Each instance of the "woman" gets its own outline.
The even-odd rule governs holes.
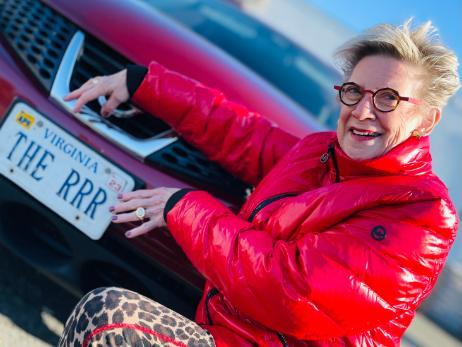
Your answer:
[[[432,172],[428,136],[439,121],[442,107],[459,86],[456,56],[434,39],[430,22],[411,30],[409,21],[400,27],[380,25],[348,43],[338,51],[345,74],[345,83],[337,87],[341,108],[337,131],[312,134],[300,140],[276,127],[259,115],[225,99],[222,94],[154,63],[149,68],[131,67],[114,75],[91,80],[68,96],[66,100],[77,99],[75,110],[100,95],[111,95],[101,114],[108,116],[117,105],[131,97],[133,102],[170,123],[183,137],[226,168],[256,188],[237,216],[206,192],[165,188],[130,192],[120,196],[120,202],[112,208],[114,224],[135,221],[144,213],[148,221],[126,233],[126,237],[134,237],[166,225],[192,262],[207,280],[203,298],[198,308],[195,323],[138,294],[117,288],[100,288],[86,295],[77,306],[68,321],[60,345],[136,343],[184,346],[398,346],[402,335],[413,319],[416,309],[434,286],[456,234],[458,218],[445,186]]]

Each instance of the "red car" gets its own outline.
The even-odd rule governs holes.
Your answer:
[[[77,295],[97,286],[117,285],[141,292],[190,317],[200,296],[203,281],[166,230],[159,230],[134,239],[125,239],[122,231],[130,226],[111,225],[109,209],[120,191],[163,186],[180,187],[196,187],[210,191],[231,206],[238,207],[251,188],[231,176],[177,136],[165,123],[127,103],[107,120],[98,115],[105,98],[89,104],[79,115],[71,113],[72,103],[63,102],[63,97],[91,77],[111,74],[132,63],[147,65],[152,59],[226,93],[227,97],[263,114],[289,131],[299,135],[335,124],[334,91],[327,87],[339,79],[338,74],[286,39],[228,4],[217,1],[139,0],[82,0],[78,1],[0,0],[0,177],[0,242],[15,253]]]

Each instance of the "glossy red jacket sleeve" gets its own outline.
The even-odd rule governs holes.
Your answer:
[[[406,312],[415,309],[415,303],[428,293],[435,278],[435,267],[432,262],[443,262],[450,246],[424,228],[397,221],[393,216],[393,210],[382,209],[366,212],[321,233],[308,232],[297,240],[289,241],[275,239],[270,232],[253,229],[252,225],[236,216],[218,201],[203,191],[192,191],[176,204],[167,216],[168,228],[195,266],[243,315],[273,330],[302,339],[317,339],[357,334],[379,326]],[[395,231],[402,240],[394,241],[401,249],[393,250],[386,242],[382,244],[371,237],[371,220]]]
[[[173,71],[168,70],[158,63],[154,62],[149,65],[149,70],[141,84],[133,96],[132,101],[150,113],[170,124],[184,139],[199,149],[210,159],[219,163],[230,172],[250,184],[256,184],[287,151],[297,142],[298,138],[284,131],[257,113],[251,112],[243,106],[227,100],[221,92],[207,87],[198,82]]]

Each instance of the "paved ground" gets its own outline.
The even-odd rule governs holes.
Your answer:
[[[0,347],[35,347],[56,346],[65,321],[67,317],[77,300],[47,278],[25,264],[0,246]],[[462,343],[448,335],[423,316],[419,315],[415,320],[402,344],[403,347],[433,347],[437,346],[452,347],[462,347]]]
[[[0,347],[32,347],[55,346],[58,341],[58,337],[63,328],[63,323],[77,300],[51,281],[19,260],[2,247],[0,247]]]

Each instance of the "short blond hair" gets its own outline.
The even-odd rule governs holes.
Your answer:
[[[395,26],[387,24],[380,24],[370,29],[342,45],[336,52],[335,56],[337,62],[344,73],[346,80],[350,77],[354,68],[360,60],[367,56],[374,55],[381,55],[390,56],[422,68],[425,75],[423,94],[422,96],[429,105],[441,108],[445,106],[448,100],[460,87],[458,72],[458,60],[455,53],[441,43],[437,30],[429,20],[413,30],[412,25],[412,17],[400,26]]]

